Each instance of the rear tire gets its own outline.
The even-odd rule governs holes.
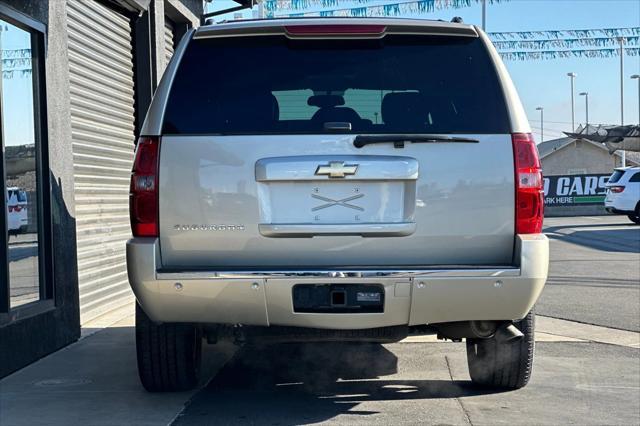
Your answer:
[[[202,335],[198,327],[190,324],[173,323],[157,324],[153,322],[136,301],[136,341],[138,372],[143,386],[148,392],[166,392],[190,390],[198,384],[201,360],[202,342]]]
[[[525,336],[517,341],[508,342],[499,341],[494,337],[487,339],[467,339],[467,357],[470,376],[473,382],[480,385],[497,388],[516,389],[524,387],[529,381],[532,370],[534,354],[534,339],[535,315],[532,310],[525,318],[513,323]]]
[[[637,224],[640,224],[640,203],[638,203],[635,209],[633,214],[628,215],[628,218],[633,222]]]

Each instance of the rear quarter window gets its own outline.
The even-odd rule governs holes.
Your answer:
[[[608,181],[608,183],[617,183],[624,174],[624,171],[622,170],[615,170],[613,174],[611,176]]]
[[[510,126],[505,101],[495,68],[482,41],[478,38],[466,37],[389,35],[380,40],[290,40],[283,36],[276,36],[194,39],[188,45],[174,78],[164,116],[163,134],[305,134],[322,133],[326,122],[350,122],[354,133],[382,134],[387,133],[510,133]]]

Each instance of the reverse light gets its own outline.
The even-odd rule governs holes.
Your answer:
[[[625,187],[623,186],[613,186],[608,189],[613,193],[621,193],[624,191]]]
[[[528,133],[517,133],[512,135],[512,140],[514,156],[516,200],[515,213],[515,234],[526,234],[541,233],[543,221],[544,201],[542,171],[537,149],[532,135]]]
[[[157,237],[159,228],[158,223],[158,159],[160,139],[157,137],[141,137],[138,141],[135,154],[130,186],[130,218],[133,237]]]

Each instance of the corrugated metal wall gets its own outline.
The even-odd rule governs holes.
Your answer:
[[[164,38],[165,65],[165,69],[168,63],[173,55],[174,51],[174,25],[169,19],[165,19]]]
[[[68,4],[68,29],[72,139],[74,162],[77,238],[81,324],[106,312],[133,301],[127,278],[125,258],[125,242],[130,236],[128,209],[129,180],[134,148],[134,81],[131,26],[128,18],[93,0],[70,0]]]

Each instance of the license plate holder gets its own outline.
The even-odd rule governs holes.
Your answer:
[[[355,283],[345,284],[330,284],[295,284],[292,290],[294,312],[301,313],[384,313],[384,286],[380,284],[359,284]]]

